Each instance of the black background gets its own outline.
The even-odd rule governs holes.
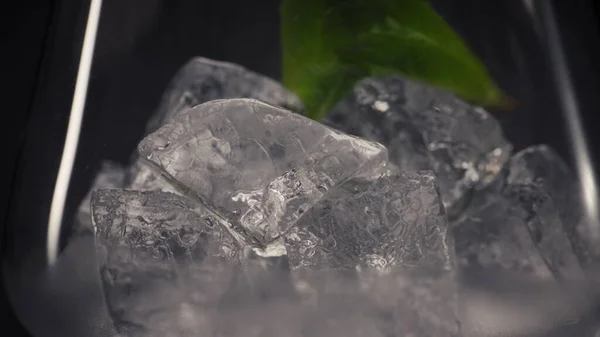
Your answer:
[[[143,132],[147,118],[152,114],[169,79],[180,66],[194,55],[238,63],[257,72],[277,79],[280,73],[278,0],[244,1],[104,0],[84,123],[67,208],[67,223],[90,184],[102,160],[109,159],[125,163]],[[57,0],[32,3],[6,1],[0,4],[1,103],[0,132],[2,139],[2,166],[6,169],[0,178],[0,215],[4,225],[2,251],[10,270],[22,270],[26,259],[31,266],[40,264],[45,242],[45,226],[64,139],[88,7],[87,2]],[[520,102],[518,109],[509,115],[499,113],[507,136],[518,149],[535,143],[548,143],[569,159],[569,150],[544,46],[537,40],[531,18],[518,0],[434,0],[434,5],[465,39],[486,64],[499,85]],[[598,136],[594,126],[598,124],[600,76],[598,45],[600,38],[596,17],[598,12],[591,1],[584,0],[554,1],[578,92],[579,99],[595,154],[598,150]],[[3,298],[1,316],[11,317],[8,302]]]

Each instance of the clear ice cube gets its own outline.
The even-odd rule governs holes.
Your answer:
[[[171,81],[164,94],[158,109],[148,123],[146,133],[151,133],[167,122],[174,116],[195,106],[215,99],[238,98],[254,98],[270,104],[287,108],[299,112],[303,110],[302,104],[298,97],[273,80],[235,64],[207,59],[202,57],[197,57],[192,59],[180,69]],[[175,192],[173,188],[161,178],[160,174],[148,169],[136,158],[128,175],[128,180],[132,183],[128,188],[143,190],[159,190]]]
[[[271,104],[299,112],[303,110],[302,104],[298,97],[284,88],[281,84],[271,79],[251,71],[235,64],[207,59],[202,57],[195,57],[181,68],[175,76],[166,90],[158,110],[147,126],[147,133],[154,131],[167,122],[174,116],[195,106],[216,99],[241,98],[253,98]]]
[[[338,132],[292,112],[251,99],[213,100],[179,114],[168,123],[142,140],[138,147],[140,156],[152,164],[181,189],[186,190],[259,243],[267,244],[286,231],[331,188],[356,175],[386,166],[387,150],[381,145]]]
[[[388,147],[391,161],[395,163],[403,170],[432,170],[436,175],[444,203],[448,211],[454,211],[464,194],[474,188],[482,188],[492,181],[509,157],[512,147],[504,138],[499,123],[485,110],[462,101],[448,92],[395,76],[364,79],[356,85],[352,94],[337,105],[326,117],[325,124],[345,132],[371,140],[380,142]]]
[[[318,270],[369,268],[385,269],[396,266],[414,267],[425,266],[451,270],[454,262],[452,237],[448,233],[447,223],[442,203],[438,194],[435,178],[431,172],[403,172],[381,177],[375,180],[353,179],[336,188],[308,212],[285,236],[286,247],[292,268],[307,267]]]

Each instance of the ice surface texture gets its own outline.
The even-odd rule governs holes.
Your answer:
[[[178,193],[175,188],[171,185],[159,174],[153,171],[142,161],[136,160],[132,166],[127,168],[122,165],[108,161],[102,163],[101,168],[92,184],[90,190],[80,204],[78,209],[72,230],[74,235],[87,235],[93,233],[93,227],[91,222],[90,205],[91,195],[93,191],[98,189],[123,188],[137,190],[157,190]]]
[[[453,269],[453,247],[451,238],[447,236],[447,225],[444,210],[435,185],[435,178],[431,172],[413,173],[404,172],[382,177],[374,181],[362,179],[352,179],[327,195],[300,220],[285,237],[287,249],[291,264],[295,267],[309,267],[313,269],[353,269],[357,266],[381,268],[396,266],[426,266],[449,270]]]
[[[380,142],[388,147],[391,160],[402,170],[418,170],[431,169],[437,177],[444,204],[448,207],[456,205],[467,192],[474,188],[480,188],[490,183],[510,156],[511,146],[504,138],[499,123],[483,109],[464,102],[447,92],[399,77],[367,78],[356,85],[352,94],[336,106],[325,119],[325,124],[348,133]]]
[[[243,99],[227,100],[216,100],[178,114],[171,121],[143,140],[139,146],[140,156],[148,160],[160,171],[166,173],[175,184],[187,190],[236,226],[240,226],[260,243],[267,244],[285,232],[305,212],[330,189],[355,175],[361,174],[384,166],[387,155],[384,146],[335,131],[307,118],[255,100]]]
[[[184,112],[193,107],[217,99],[242,98],[253,98],[277,106],[283,107],[297,111],[302,111],[303,107],[297,96],[287,90],[277,82],[237,65],[225,62],[216,61],[196,56],[183,66],[173,78],[162,99],[158,109],[147,125],[147,133],[151,133],[169,121],[178,114]],[[137,161],[133,164],[131,189],[157,189],[165,190],[165,185],[160,177],[153,177],[153,173],[144,167],[144,163]]]

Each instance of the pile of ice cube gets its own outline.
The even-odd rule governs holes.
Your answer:
[[[548,146],[533,146],[511,156],[512,147],[504,138],[499,123],[486,111],[457,99],[452,94],[398,77],[369,78],[358,83],[350,95],[337,105],[322,123],[304,117],[300,100],[275,82],[236,65],[197,58],[185,65],[174,79],[138,148],[138,157],[128,168],[106,163],[78,213],[79,232],[95,232],[100,272],[109,311],[118,330],[125,336],[307,336],[461,336],[459,281],[460,272],[477,269],[526,273],[541,280],[574,281],[584,279],[588,266],[594,261],[579,214],[576,185],[566,165]]]

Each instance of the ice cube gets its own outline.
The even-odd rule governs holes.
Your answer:
[[[538,145],[529,147],[517,153],[510,159],[509,164],[510,172],[508,178],[508,183],[534,183],[541,184],[550,196],[555,202],[560,214],[561,219],[565,225],[574,226],[578,223],[581,217],[579,203],[576,178],[569,169],[565,161],[551,148],[546,145]]]
[[[501,189],[493,188],[479,193],[488,195],[480,197],[486,201],[478,204],[476,208],[468,210],[463,216],[452,224],[458,264],[462,268],[469,270],[485,269],[494,270],[507,270],[531,274],[541,279],[552,278],[552,274],[536,246],[533,240],[527,225],[530,215],[509,197],[505,194],[503,185]],[[477,194],[474,198],[478,198]]]
[[[259,243],[267,244],[286,231],[330,189],[355,176],[385,167],[387,159],[387,150],[381,145],[338,132],[292,112],[251,99],[214,100],[178,114],[168,123],[142,140],[138,147],[140,155],[170,179],[181,190],[186,190],[203,203],[225,218],[239,230],[247,234]]]
[[[228,282],[232,280],[232,266],[240,261],[241,247],[238,240],[227,232],[209,212],[186,198],[167,192],[153,191],[97,190],[92,195],[92,217],[96,231],[96,241],[101,277],[108,307],[117,326],[122,329],[142,330],[162,320],[160,316],[170,311],[178,312],[182,304],[209,306],[219,302],[229,289]]]
[[[425,266],[451,270],[454,265],[454,250],[451,234],[449,237],[445,214],[435,183],[435,178],[431,172],[404,172],[380,177],[374,181],[362,179],[352,179],[332,191],[306,214],[285,236],[288,255],[293,268],[352,270],[356,268],[368,268],[384,269],[396,266],[407,266],[412,267]]]
[[[431,172],[392,172],[374,179],[354,178],[334,189],[316,205],[284,236],[288,255],[299,293],[305,295],[305,304],[315,308],[317,317],[311,321],[309,336],[459,336],[458,297],[453,240],[448,231],[444,210]]]
[[[79,205],[72,230],[73,234],[81,235],[92,234],[94,229],[93,228],[91,220],[90,203],[92,191],[102,188],[119,188],[124,186],[126,175],[126,170],[122,165],[110,161],[106,161],[101,164],[101,167],[95,178],[89,191]]]
[[[448,92],[395,76],[364,79],[356,85],[352,94],[337,105],[326,118],[325,123],[342,131],[371,140],[380,142],[389,147],[391,161],[395,163],[403,170],[417,170],[430,169],[436,174],[443,201],[448,211],[455,213],[454,209],[466,192],[474,188],[481,188],[491,183],[509,157],[512,147],[504,138],[499,123],[485,110],[462,101]]]
[[[584,275],[568,234],[573,224],[566,225],[566,221],[573,221],[575,217],[571,191],[570,177],[565,166],[558,156],[546,146],[536,146],[524,150],[514,155],[498,180],[486,190],[473,195],[470,208],[454,226],[454,231],[458,256],[463,266],[497,267],[520,271],[527,271],[543,278],[553,276],[560,280],[581,280]]]
[[[215,99],[238,98],[253,98],[273,105],[280,106],[298,112],[303,110],[302,104],[298,97],[281,86],[278,82],[232,63],[216,61],[200,57],[196,57],[191,60],[180,69],[166,90],[159,108],[147,127],[147,133],[153,132],[177,114],[195,106]]]
[[[583,272],[560,218],[557,206],[548,193],[544,186],[537,183],[509,184],[507,186],[506,192],[520,212],[523,217],[531,238],[539,253],[549,269],[558,280],[583,280]]]
[[[552,149],[545,145],[539,145],[526,148],[513,156],[509,163],[509,169],[508,182],[513,184],[535,186],[539,189],[543,189],[558,215],[554,222],[560,224],[581,264],[585,266],[591,263],[590,248],[585,239],[585,225],[582,221],[582,210],[579,190],[576,178],[562,158]],[[545,228],[550,229],[549,224]]]

